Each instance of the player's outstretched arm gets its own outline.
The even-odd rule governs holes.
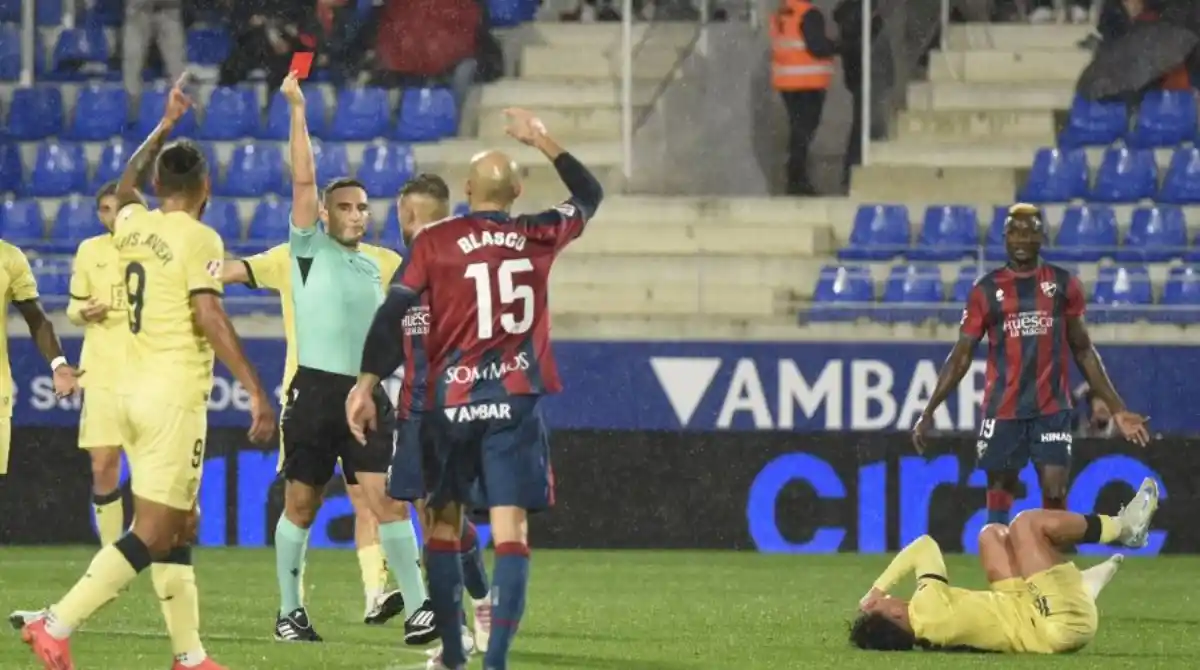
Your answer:
[[[314,227],[319,217],[318,194],[314,155],[306,119],[306,102],[297,77],[293,73],[288,75],[281,87],[281,91],[288,101],[290,117],[289,144],[289,157],[292,173],[292,224],[298,228],[307,229]]]
[[[250,279],[248,268],[245,260],[237,259],[227,261],[222,265],[221,280],[223,284],[248,284]]]
[[[554,165],[560,177],[570,193],[572,202],[582,211],[585,220],[590,219],[596,212],[603,198],[603,188],[592,172],[566,150],[549,135],[543,123],[527,110],[513,108],[504,110],[510,121],[507,131],[515,139],[542,152]]]
[[[214,292],[193,292],[190,299],[196,323],[211,345],[216,356],[228,368],[235,378],[247,391],[251,398],[252,424],[249,437],[256,442],[266,442],[274,432],[274,415],[269,399],[256,371],[248,360],[238,337],[224,309],[219,295]]]
[[[947,581],[947,573],[943,556],[937,543],[928,535],[922,535],[912,542],[895,556],[889,565],[874,583],[869,593],[863,599],[864,605],[870,598],[885,595],[910,573],[915,575],[918,580],[927,577]]]
[[[114,194],[119,203],[118,210],[132,203],[145,204],[139,189],[147,182],[153,166],[175,125],[190,108],[193,103],[183,90],[188,81],[188,75],[184,73],[170,91],[162,119],[151,134],[135,152],[130,159],[118,181]]]

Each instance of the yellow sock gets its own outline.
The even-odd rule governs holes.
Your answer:
[[[93,506],[100,542],[102,546],[114,543],[123,533],[125,529],[123,507],[119,488],[113,497],[105,496],[94,496],[94,502]]]
[[[199,659],[203,659],[204,652],[199,633],[199,618],[198,595],[193,566],[173,563],[154,563],[151,568],[152,578],[172,645],[173,655]]]
[[[387,572],[382,550],[379,543],[359,548],[357,555],[360,566],[361,574],[365,592],[371,594],[380,594],[384,591],[387,581]]]
[[[1116,517],[1104,515],[1097,515],[1101,523],[1100,544],[1106,544],[1114,542],[1119,538],[1121,530],[1121,523]]]
[[[115,543],[102,548],[96,555],[84,575],[59,602],[51,607],[50,632],[57,637],[63,637],[106,604],[116,598],[121,590],[129,584],[140,571]],[[149,554],[144,545],[134,538],[146,563],[149,563]]]

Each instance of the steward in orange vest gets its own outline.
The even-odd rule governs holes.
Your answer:
[[[780,93],[788,113],[790,134],[786,178],[786,192],[791,195],[815,195],[816,191],[808,179],[807,164],[810,144],[820,123],[826,92],[832,81],[834,69],[833,58],[837,51],[837,44],[826,35],[824,15],[806,0],[782,0],[770,22],[772,85]]]

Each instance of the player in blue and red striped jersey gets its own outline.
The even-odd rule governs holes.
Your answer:
[[[554,504],[548,440],[539,405],[541,396],[562,389],[551,347],[547,289],[550,268],[560,252],[581,234],[602,200],[601,185],[580,162],[547,136],[543,124],[526,110],[509,110],[511,135],[550,158],[572,197],[558,207],[535,215],[513,216],[508,212],[521,191],[515,164],[500,152],[488,152],[475,157],[466,189],[471,213],[429,224],[415,236],[401,278],[378,311],[365,345],[359,385],[347,400],[347,417],[352,430],[364,441],[373,421],[370,389],[403,361],[403,320],[409,309],[426,297],[432,322],[424,342],[429,363],[427,406],[420,428],[431,524],[426,563],[432,602],[444,649],[427,667],[458,670],[467,664],[460,631],[463,572],[458,553],[464,508],[480,505],[489,509],[496,550],[492,596],[492,633],[484,661],[485,670],[506,670],[508,651],[523,613],[530,556],[525,528],[526,514]]]
[[[1069,361],[1073,359],[1093,391],[1112,408],[1116,425],[1125,438],[1143,446],[1149,441],[1145,417],[1127,410],[1108,375],[1084,324],[1085,296],[1079,279],[1063,268],[1040,261],[1039,254],[1047,231],[1039,208],[1019,203],[1010,207],[1005,224],[1006,265],[981,277],[972,289],[962,319],[960,337],[939,374],[935,390],[914,428],[914,443],[919,452],[925,449],[925,435],[933,422],[933,414],[968,372],[978,343],[986,334],[989,342],[982,421],[977,443],[978,465],[988,476],[987,506],[989,523],[1007,523],[1019,482],[1019,472],[1031,458],[1038,470],[1044,509],[1064,509],[1070,472],[1072,399],[1068,381]]]

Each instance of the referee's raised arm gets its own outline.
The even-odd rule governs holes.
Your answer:
[[[319,218],[319,195],[315,167],[315,161],[306,119],[305,99],[297,78],[293,72],[282,82],[281,91],[288,102],[290,115],[289,152],[292,174],[292,228],[311,233]],[[291,240],[294,246],[297,241]]]

